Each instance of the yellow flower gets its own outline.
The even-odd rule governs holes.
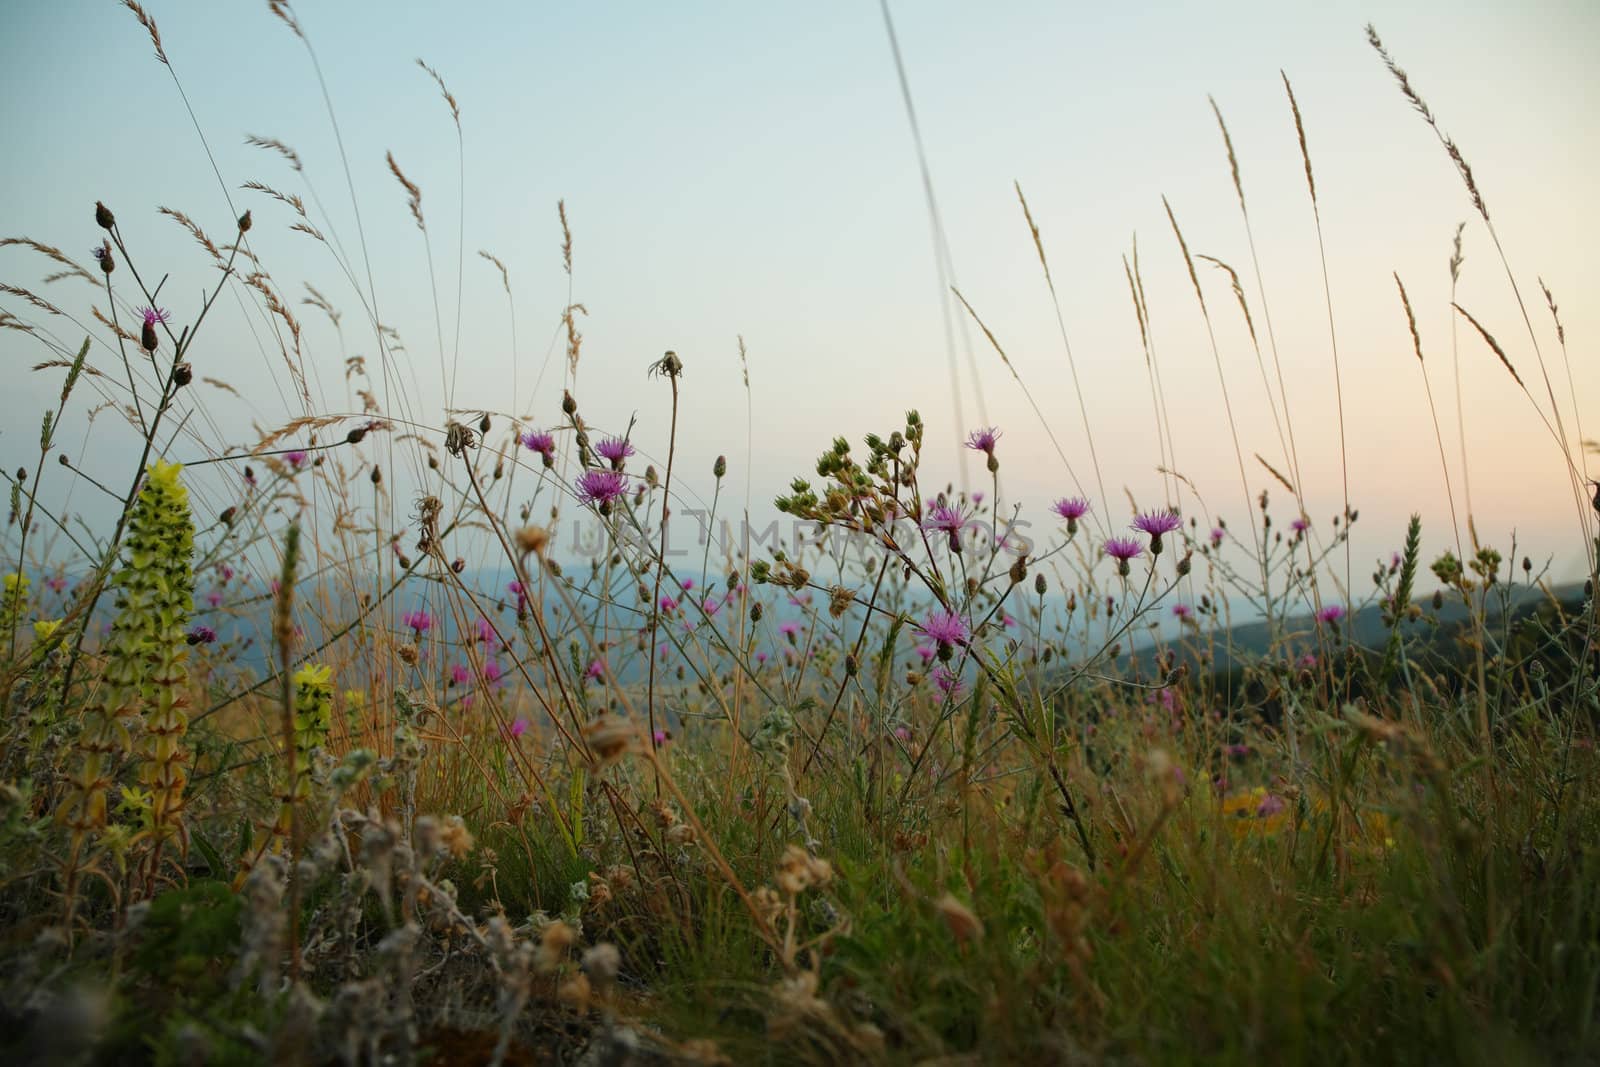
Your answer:
[[[315,665],[307,663],[293,677],[294,683],[300,687],[329,685],[331,681],[331,667],[326,665]]]

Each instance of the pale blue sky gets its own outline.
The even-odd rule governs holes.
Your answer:
[[[1437,452],[1391,271],[1412,291],[1456,474],[1447,261],[1454,224],[1468,219],[1461,302],[1495,332],[1540,398],[1537,362],[1486,233],[1437,142],[1396,91],[1362,35],[1370,19],[1470,159],[1527,298],[1571,429],[1566,377],[1534,280],[1541,275],[1561,302],[1581,400],[1594,394],[1594,174],[1600,173],[1591,74],[1600,21],[1593,4],[1145,4],[1138,12],[1064,3],[898,3],[893,10],[962,289],[1001,338],[1085,483],[1093,478],[1048,295],[1010,183],[1022,181],[1049,250],[1117,522],[1127,509],[1120,487],[1153,504],[1161,493],[1144,365],[1120,261],[1136,230],[1181,468],[1235,522],[1244,508],[1210,350],[1159,199],[1169,197],[1193,250],[1222,257],[1250,278],[1247,249],[1208,92],[1224,110],[1240,157],[1315,521],[1339,510],[1337,434],[1322,282],[1300,160],[1278,70],[1294,79],[1316,166],[1345,381],[1353,495],[1366,527],[1357,561],[1399,543],[1405,515],[1420,508],[1442,539],[1446,518]],[[930,422],[929,477],[958,477],[954,442],[979,422],[969,383],[964,426],[955,426],[926,212],[881,16],[876,3],[750,4],[304,4],[297,11],[322,60],[349,151],[384,319],[400,329],[416,365],[422,419],[442,422],[437,344],[421,241],[383,159],[389,149],[423,190],[449,350],[456,315],[457,169],[454,126],[415,56],[436,66],[461,103],[466,152],[465,285],[458,405],[506,410],[513,376],[504,293],[477,248],[493,250],[511,268],[519,327],[521,408],[546,425],[558,415],[560,351],[537,397],[529,393],[567,297],[554,204],[565,196],[576,238],[573,298],[588,306],[577,391],[589,420],[620,430],[636,411],[642,448],[664,452],[667,391],[644,370],[667,347],[685,359],[682,455],[691,473],[727,452],[735,500],[745,489],[744,408],[734,337],[748,342],[755,412],[752,495],[762,506],[834,436],[890,429],[912,405]],[[203,256],[155,207],[177,206],[225,240],[229,210],[174,88],[132,17],[111,1],[15,2],[0,8],[1,231],[55,243],[87,264],[95,199],[111,204],[149,272],[172,272],[161,302],[189,322],[210,274]],[[238,187],[248,179],[307,194],[280,159],[242,144],[246,132],[293,144],[350,251],[356,237],[343,177],[306,53],[262,3],[149,1],[235,203],[255,210],[254,249],[289,298],[309,281],[343,308],[349,351],[373,353],[353,291],[323,247],[288,230],[290,212]],[[1478,340],[1461,334],[1474,495],[1481,533],[1505,541],[1511,529],[1574,572],[1581,554],[1558,454],[1537,418]],[[238,444],[300,412],[230,297],[193,354],[197,372],[229,380],[248,400],[205,394],[217,428]],[[1003,490],[1035,517],[1072,486],[1016,384],[973,333],[989,421],[1002,427]],[[1281,455],[1251,351],[1222,276],[1203,273],[1246,454]],[[10,390],[0,415],[5,463],[31,463],[38,420],[58,381],[25,373],[41,350],[9,331],[0,340]],[[344,409],[338,342],[324,319],[299,307],[322,408]],[[0,249],[0,280],[31,286],[48,270],[27,252]],[[90,450],[89,468],[123,483],[118,452]],[[91,292],[64,282],[45,293],[84,313]],[[36,322],[38,315],[6,296],[0,307]],[[1252,489],[1272,483],[1252,464]]]

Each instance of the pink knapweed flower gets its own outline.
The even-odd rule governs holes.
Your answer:
[[[612,502],[626,494],[629,488],[627,477],[618,471],[598,469],[591,469],[583,473],[576,481],[576,489],[580,503],[595,506],[603,510],[609,509]]]
[[[626,459],[635,454],[635,450],[629,441],[625,438],[608,438],[602,440],[594,446],[595,453],[609,461],[614,471],[621,471]]]
[[[988,455],[992,455],[1001,432],[997,428],[989,427],[972,431],[967,438],[966,447],[970,449],[981,451]]]
[[[1180,518],[1176,512],[1168,510],[1139,514],[1135,519],[1131,527],[1149,535],[1151,555],[1157,555],[1162,551],[1162,535],[1179,530],[1182,524]]]
[[[293,467],[297,470],[304,466],[308,459],[308,452],[301,450],[294,450],[285,454],[285,460]]]
[[[413,631],[418,638],[432,626],[432,617],[424,610],[419,609],[402,615],[402,623]]]
[[[1127,576],[1130,572],[1130,561],[1143,554],[1144,548],[1138,541],[1131,538],[1115,537],[1107,540],[1103,547],[1104,554],[1113,558],[1117,561],[1118,573],[1123,576]]]
[[[1317,612],[1315,617],[1318,623],[1325,625],[1335,625],[1345,616],[1345,608],[1339,604],[1329,604]]]

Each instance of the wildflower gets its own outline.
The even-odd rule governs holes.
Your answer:
[[[1172,614],[1183,621],[1189,621],[1193,616],[1193,610],[1188,604],[1179,603],[1172,606]]]
[[[1291,531],[1296,534],[1301,534],[1305,533],[1309,526],[1308,520],[1304,516],[1300,516],[1291,521],[1290,526]]]
[[[960,533],[964,523],[963,517],[957,509],[941,502],[928,509],[921,524],[922,529],[928,531],[943,531],[947,533],[951,552],[960,552]]]
[[[1210,540],[1213,548],[1220,548],[1225,535],[1225,530],[1220,527],[1213,527],[1210,533]]]
[[[756,659],[759,666],[764,666],[770,656],[764,651],[758,651],[756,654]]]
[[[721,601],[712,597],[707,597],[703,603],[703,610],[707,617],[713,617],[718,613],[722,606]]]
[[[935,646],[926,644],[918,644],[913,651],[921,658],[925,668],[934,659],[937,654],[937,649]]]
[[[457,663],[450,668],[450,680],[452,685],[465,685],[469,683],[471,679],[471,672],[465,664]]]
[[[116,261],[108,241],[103,241],[101,245],[95,247],[92,251],[93,256],[99,264],[103,272],[108,275],[115,269]]]
[[[1318,623],[1331,626],[1336,625],[1345,614],[1345,608],[1339,604],[1329,604],[1318,611],[1315,616]]]
[[[487,660],[484,664],[482,672],[483,681],[490,685],[497,685],[503,680],[504,670],[496,660]]]
[[[936,643],[938,658],[942,661],[948,661],[953,654],[954,646],[966,643],[970,636],[970,632],[966,623],[958,614],[946,611],[932,611],[918,628],[923,634]]]
[[[1052,506],[1052,510],[1066,521],[1069,536],[1076,533],[1078,520],[1086,514],[1090,507],[1088,501],[1081,497],[1070,497],[1058,500]]]
[[[608,438],[601,440],[593,449],[600,457],[610,461],[613,471],[622,471],[625,459],[637,453],[627,438]]]
[[[512,722],[508,729],[509,736],[514,739],[520,737],[525,734],[529,727],[528,721],[524,718],[519,717]]]
[[[209,607],[216,608],[220,606],[223,599],[222,595],[219,591],[213,590],[206,594],[206,600]]]
[[[598,682],[603,681],[605,676],[605,665],[601,659],[594,659],[588,666],[585,672],[586,679],[592,680]]]
[[[801,630],[801,624],[792,620],[781,623],[778,628],[780,633],[789,639],[791,643],[795,643]]]
[[[420,609],[406,613],[402,617],[402,623],[413,631],[415,636],[420,639],[422,634],[432,627],[432,618],[425,610]]]
[[[170,313],[164,309],[147,307],[141,310],[142,322],[140,344],[148,352],[153,353],[158,344],[158,338],[155,327],[159,324],[165,324],[168,320]]]
[[[1114,537],[1107,540],[1103,547],[1103,553],[1117,560],[1119,575],[1126,577],[1130,572],[1129,561],[1143,554],[1143,546],[1137,541],[1131,538]]]
[[[660,610],[664,613],[671,613],[677,610],[678,606],[678,601],[670,595],[663,594],[660,599],[659,604]]]
[[[1162,549],[1162,535],[1181,529],[1181,520],[1177,513],[1171,510],[1139,514],[1131,527],[1150,535],[1150,550],[1153,556],[1159,555]]]
[[[903,725],[899,725],[894,728],[892,732],[894,737],[903,743],[908,743],[911,739],[911,732],[907,726]]]
[[[539,453],[543,456],[547,467],[553,463],[555,448],[554,435],[546,431],[529,431],[520,436],[520,443],[529,450]]]
[[[972,431],[967,438],[966,447],[970,449],[981,451],[992,456],[998,439],[1002,434],[997,428],[989,427]]]
[[[66,579],[59,575],[53,575],[46,579],[45,584],[51,591],[60,594],[66,587]]]
[[[207,626],[197,624],[186,634],[186,640],[189,645],[204,644],[213,644],[217,638],[215,630]]]
[[[655,747],[660,747],[666,744],[670,739],[670,734],[665,729],[658,729],[653,732],[652,737]]]
[[[1256,809],[1257,818],[1269,818],[1284,811],[1287,806],[1283,798],[1269,793],[1261,799]]]
[[[576,487],[580,503],[594,505],[604,514],[609,513],[612,502],[626,494],[628,490],[628,481],[626,476],[617,471],[610,471],[599,469],[593,469],[584,472],[577,480]]]
[[[304,466],[308,458],[308,453],[303,450],[296,450],[286,453],[285,458],[290,465],[297,470]]]
[[[474,623],[476,641],[485,645],[492,644],[496,635],[493,625],[485,618],[481,616]]]
[[[971,493],[970,497],[974,505],[981,506],[985,497],[985,493],[982,491],[975,491]]]
[[[942,664],[934,670],[933,677],[936,685],[949,699],[954,700],[959,698],[964,687],[960,675]]]

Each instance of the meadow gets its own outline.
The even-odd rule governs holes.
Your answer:
[[[311,173],[289,142],[253,138],[276,178],[235,182],[233,218],[119,202],[114,175],[86,175],[81,234],[3,237],[0,330],[56,395],[35,441],[5,440],[9,509],[0,564],[0,1046],[8,1063],[1062,1063],[1572,1063],[1600,1061],[1600,613],[1594,598],[1600,505],[1558,302],[1506,258],[1471,164],[1373,29],[1374,70],[1453,166],[1483,249],[1521,309],[1526,335],[1498,336],[1461,304],[1451,350],[1425,346],[1404,281],[1393,278],[1417,366],[1483,360],[1502,374],[1505,403],[1536,412],[1571,498],[1566,540],[1588,569],[1575,577],[1478,532],[1500,525],[1473,512],[1426,372],[1413,402],[1430,419],[1451,512],[1395,530],[1392,556],[1353,558],[1361,488],[1344,481],[1336,515],[1313,515],[1258,266],[1193,255],[1172,209],[1169,235],[1206,327],[1226,319],[1251,348],[1211,357],[1259,375],[1281,446],[1268,458],[1240,441],[1231,402],[1218,407],[1215,440],[1238,476],[1210,501],[1178,463],[1139,256],[1125,266],[1162,467],[1108,497],[1098,457],[1057,444],[1064,491],[1043,515],[1007,499],[1004,472],[1042,459],[1008,452],[1008,427],[956,426],[885,399],[877,431],[852,439],[817,429],[817,459],[769,506],[723,491],[731,466],[756,464],[753,407],[738,422],[679,424],[680,403],[697,385],[696,353],[666,350],[634,368],[666,435],[643,441],[617,419],[613,382],[581,376],[586,308],[570,291],[560,305],[548,396],[535,411],[456,409],[442,314],[437,368],[383,321],[357,230],[323,207],[347,175]],[[214,318],[246,308],[298,416],[246,427],[208,353]],[[167,309],[166,274],[132,238],[132,217],[182,229],[208,283],[185,320]],[[351,284],[340,302],[273,270],[251,244],[269,226],[318,244]],[[430,233],[423,191],[390,154],[397,203],[365,204],[366,226]],[[194,93],[146,9],[125,0],[119,25],[171,73],[178,115]],[[981,305],[955,294],[995,377],[1033,394]],[[1306,207],[1322,240],[1313,140],[1285,76],[1286,129],[1304,159]],[[1050,259],[1021,186],[1015,190],[1051,300],[1071,269]],[[1217,148],[1253,251],[1247,199],[1222,111]],[[331,355],[307,340],[310,315],[367,347]],[[487,250],[476,254],[508,297],[507,347],[518,348],[509,269]],[[449,292],[452,250],[427,245],[428,289]],[[290,4],[272,0],[274,30],[315,51]],[[559,256],[568,279],[581,234],[561,204]],[[421,66],[458,131],[461,112],[444,73]],[[1357,424],[1363,396],[1339,394],[1338,447]],[[957,441],[983,473],[963,488],[946,459]],[[690,470],[680,453],[714,432],[715,463]],[[92,448],[109,423],[134,447]],[[1226,276],[1224,303],[1200,279]]]

